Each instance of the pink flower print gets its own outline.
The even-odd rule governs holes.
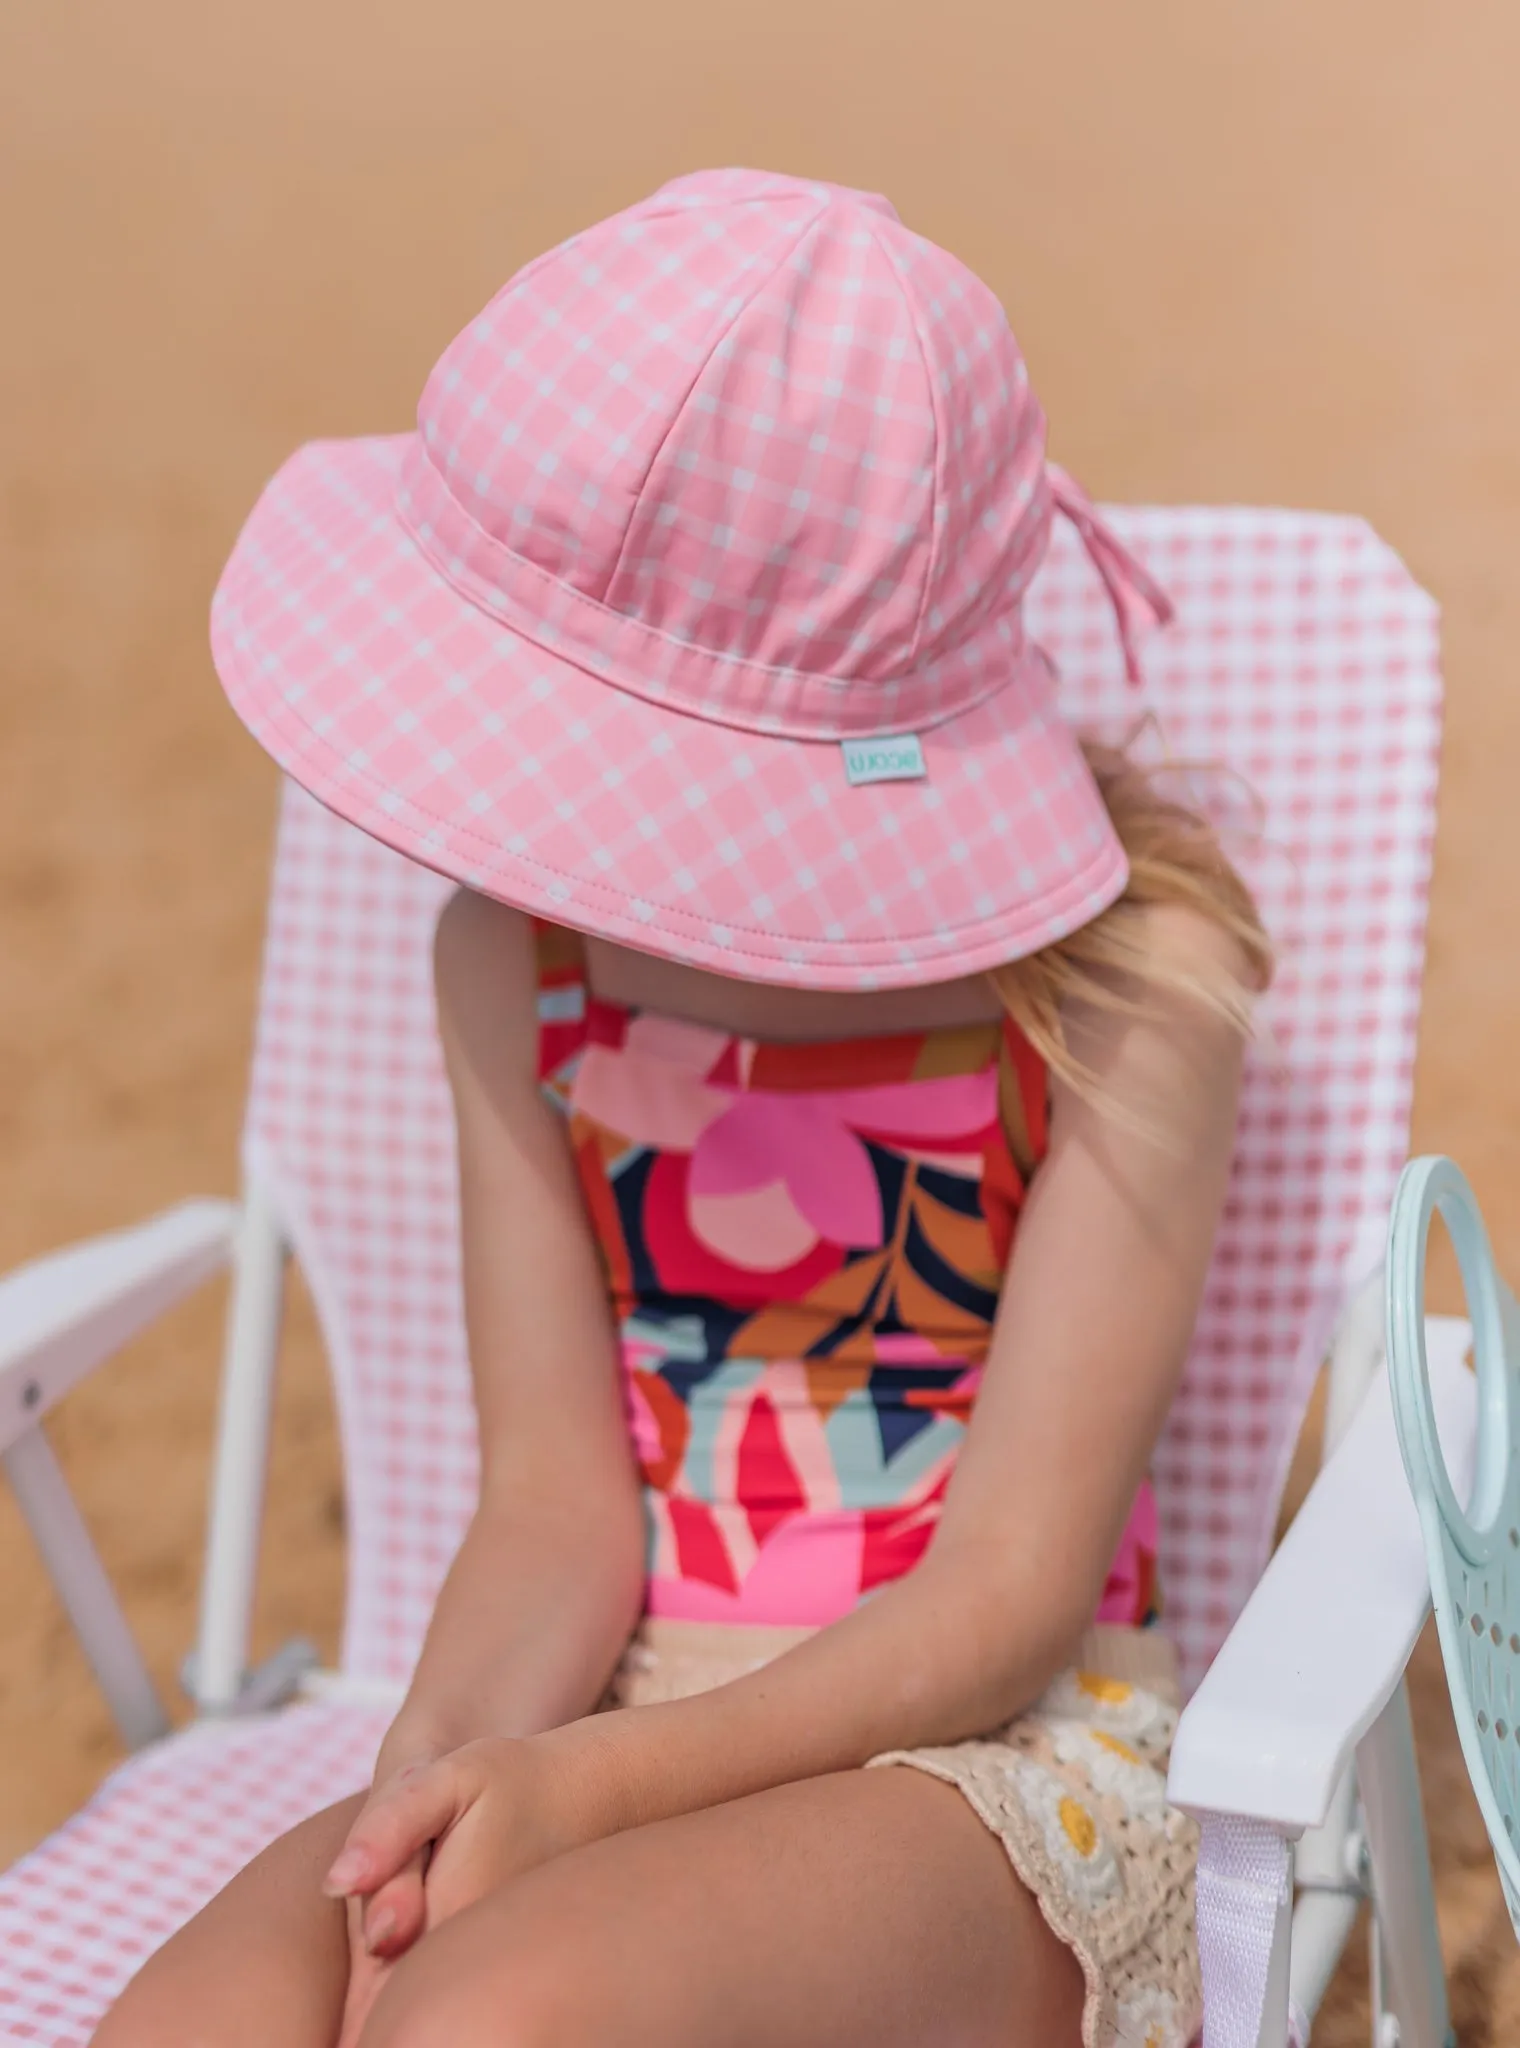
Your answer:
[[[630,1144],[674,1151],[689,1151],[707,1125],[722,1114],[730,1099],[728,1093],[705,1085],[699,1073],[668,1060],[591,1043],[584,1050],[571,1088],[572,1107]]]
[[[997,1120],[997,1074],[994,1066],[972,1074],[929,1078],[836,1092],[825,1099],[844,1124],[912,1153],[934,1158],[940,1150],[952,1154],[981,1137]]]
[[[1143,1620],[1154,1592],[1156,1558],[1159,1541],[1159,1519],[1152,1483],[1145,1481],[1138,1492],[1116,1556],[1110,1568],[1096,1619],[1101,1623],[1133,1624]]]
[[[883,1241],[883,1218],[878,1183],[866,1148],[840,1117],[837,1097],[819,1094],[754,1093],[741,1095],[698,1135],[692,1154],[688,1184],[689,1218],[695,1234],[725,1261],[748,1270],[775,1271],[796,1264],[820,1239],[845,1248],[875,1248]]]

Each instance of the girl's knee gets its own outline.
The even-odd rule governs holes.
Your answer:
[[[604,2048],[617,2034],[606,1976],[583,1938],[570,1931],[549,1939],[521,1940],[508,1936],[490,1943],[448,1939],[449,1929],[441,1929],[396,1969],[364,2027],[360,2048]]]
[[[129,1985],[91,2036],[90,2048],[201,2048],[202,2036],[196,2029],[194,2017],[183,1997],[175,1994],[174,1986],[162,1986],[151,1980],[138,1979]]]

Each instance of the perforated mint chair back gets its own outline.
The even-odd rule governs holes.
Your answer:
[[[1463,1753],[1493,1845],[1512,1921],[1520,1938],[1520,1309],[1494,1264],[1483,1219],[1468,1180],[1449,1158],[1435,1157],[1412,1161],[1401,1177],[1391,1221],[1387,1271],[1389,1364],[1401,1451],[1422,1522],[1439,1636]],[[1479,1437],[1471,1501],[1463,1505],[1454,1493],[1437,1434],[1425,1346],[1424,1304],[1426,1252],[1431,1224],[1438,1213],[1450,1232],[1461,1270],[1473,1331],[1479,1387]]]

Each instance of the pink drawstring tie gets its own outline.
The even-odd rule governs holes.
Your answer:
[[[1158,626],[1169,624],[1175,616],[1174,606],[1164,590],[1115,536],[1080,485],[1060,466],[1047,463],[1047,473],[1055,508],[1072,523],[1105,587],[1114,612],[1128,681],[1137,687],[1143,680],[1133,632],[1133,609],[1138,603]]]

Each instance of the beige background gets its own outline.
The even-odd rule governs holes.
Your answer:
[[[1507,653],[1520,619],[1520,298],[1515,271],[1520,13],[1510,0],[1063,1],[1038,7],[1015,0],[597,0],[533,10],[475,0],[18,1],[0,13],[0,1265],[194,1191],[231,1190],[275,780],[221,703],[205,654],[205,608],[218,566],[263,477],[305,436],[403,427],[438,349],[522,259],[678,171],[725,160],[808,172],[888,191],[906,218],[978,266],[1004,298],[1053,417],[1055,450],[1096,492],[1118,498],[1287,501],[1367,513],[1444,604],[1451,701],[1415,1142],[1454,1151],[1475,1179],[1511,1271],[1520,1273],[1517,861],[1519,700]],[[220,1303],[186,1309],[64,1409],[55,1434],[165,1680],[189,1637]],[[7,1497],[0,1497],[0,1860],[59,1820],[114,1756],[109,1729]],[[331,1646],[341,1580],[341,1499],[317,1348],[299,1303],[282,1403],[262,1635],[303,1628]],[[1420,1697],[1463,2048],[1517,2037],[1520,1971],[1427,1659]],[[1354,1969],[1320,2035],[1325,2048],[1364,2039]]]

